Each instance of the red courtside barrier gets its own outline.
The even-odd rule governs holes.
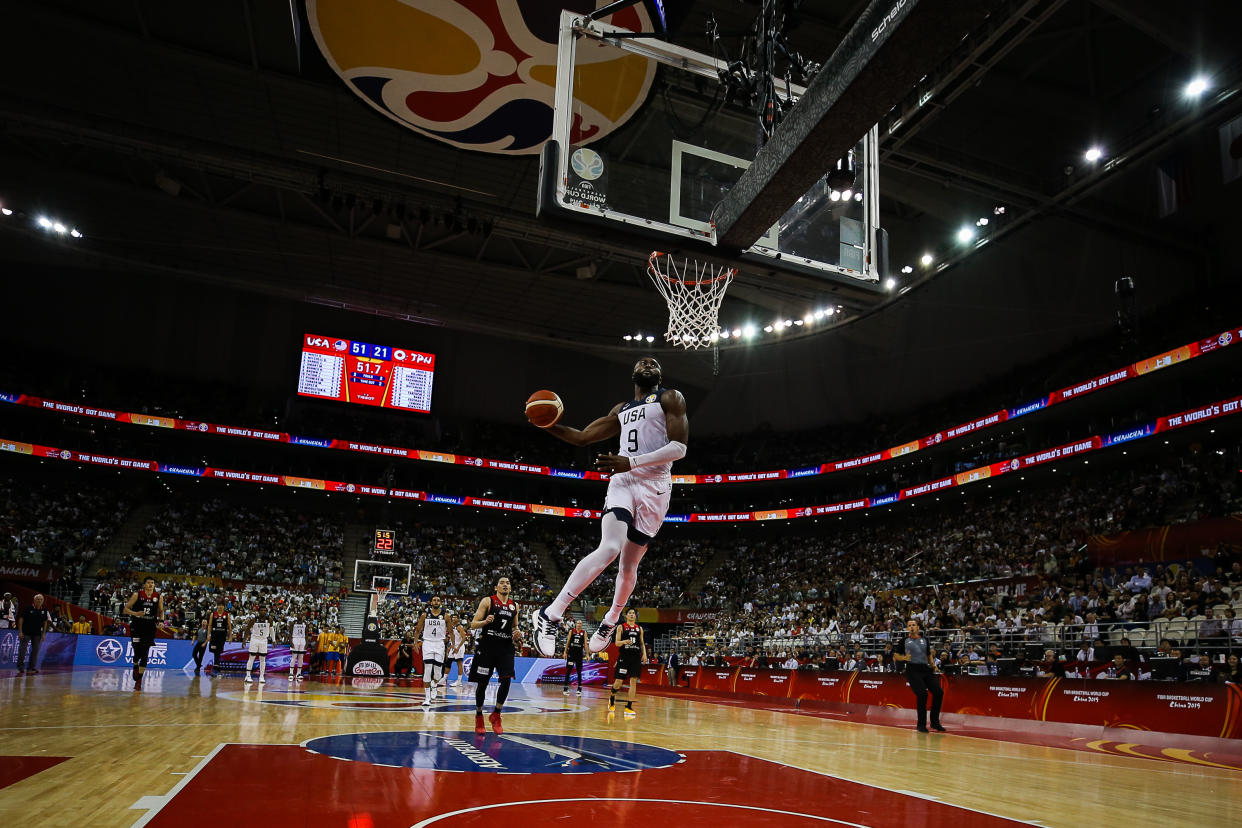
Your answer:
[[[943,711],[949,713],[1126,728],[1224,738],[1242,739],[1242,686],[1148,681],[1129,682],[1104,680],[974,676],[941,676],[945,692]],[[690,687],[717,695],[764,695],[788,698],[800,706],[849,704],[914,709],[914,697],[902,675],[886,673],[832,672],[749,669],[687,668],[686,672],[697,670]],[[755,675],[748,681],[734,681],[742,673]]]

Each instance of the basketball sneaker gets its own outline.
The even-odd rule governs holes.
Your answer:
[[[475,716],[475,734],[486,734],[486,726],[484,716],[480,713]]]
[[[622,715],[626,718],[636,718],[637,714],[636,711],[631,708],[625,708]]]
[[[564,696],[568,697],[569,691],[568,687],[564,687],[562,692]]]
[[[259,684],[265,684],[266,682],[265,678],[261,677],[257,680]]]
[[[500,711],[493,711],[488,718],[493,731],[497,734],[503,734],[502,716]]]
[[[617,624],[605,621],[601,621],[600,625],[592,635],[589,641],[589,648],[592,653],[597,653],[606,649],[613,640],[613,634]]]
[[[536,651],[545,657],[553,657],[555,652],[556,637],[559,626],[559,622],[551,620],[545,613],[547,606],[531,612],[531,620],[534,631],[534,644]]]
[[[245,683],[252,683],[253,681],[251,674],[247,672],[245,675],[244,680]]]

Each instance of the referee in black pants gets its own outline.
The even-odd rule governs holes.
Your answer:
[[[928,694],[932,694],[931,721],[931,729],[941,732],[946,732],[940,721],[940,715],[943,699],[943,691],[939,678],[939,672],[932,661],[928,642],[921,633],[917,620],[911,619],[907,625],[907,636],[904,643],[904,654],[894,654],[894,660],[906,662],[906,676],[910,686],[916,697],[917,719],[917,731],[924,733],[928,733],[926,704]]]

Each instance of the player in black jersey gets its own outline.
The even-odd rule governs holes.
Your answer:
[[[563,653],[566,664],[563,692],[567,696],[571,679],[571,667],[575,667],[577,674],[577,695],[582,696],[582,668],[586,639],[582,624],[581,619],[575,619],[573,626],[567,638]]]
[[[642,665],[647,659],[647,652],[643,630],[637,623],[637,612],[633,609],[628,609],[625,615],[625,623],[615,630],[615,639],[619,652],[614,674],[614,680],[609,697],[608,709],[610,717],[614,714],[616,693],[620,688],[623,680],[629,679],[626,705],[624,711],[625,718],[632,718],[636,716],[633,706]]]
[[[209,620],[209,650],[213,655],[213,664],[209,666],[214,676],[219,676],[219,669],[223,662],[223,653],[225,644],[231,636],[232,626],[231,616],[227,613],[223,600],[218,600],[216,607]]]
[[[502,577],[497,580],[495,595],[481,599],[470,625],[471,630],[482,630],[470,672],[470,680],[476,683],[476,733],[485,733],[483,711],[487,686],[493,674],[499,679],[494,712],[488,717],[495,733],[503,733],[501,713],[515,670],[514,664],[515,652],[520,635],[517,625],[518,605],[510,599],[511,587],[508,577]]]
[[[130,618],[130,632],[134,658],[133,680],[135,690],[142,690],[142,678],[146,668],[150,649],[154,642],[157,626],[162,626],[164,611],[162,595],[156,591],[154,578],[146,577],[143,581],[142,589],[132,594],[123,610],[123,614]]]

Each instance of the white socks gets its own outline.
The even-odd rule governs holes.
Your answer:
[[[549,618],[554,621],[560,621],[574,599],[595,581],[602,571],[610,565],[621,553],[623,546],[627,545],[626,538],[627,525],[618,518],[615,513],[609,512],[601,519],[601,541],[598,547],[580,560],[555,599],[546,611]]]

